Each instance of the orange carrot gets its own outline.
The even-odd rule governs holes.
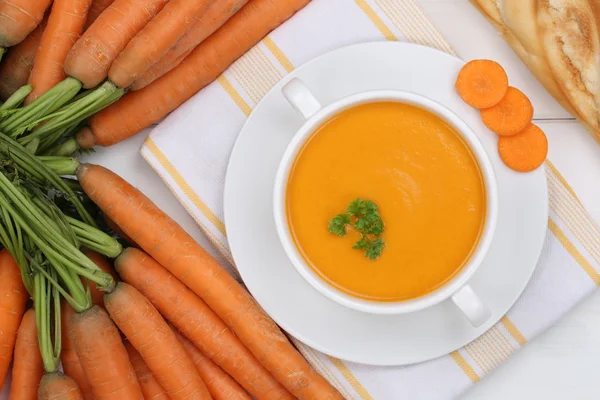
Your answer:
[[[290,393],[273,378],[219,317],[195,294],[163,267],[145,253],[136,249],[128,248],[115,260],[115,267],[124,281],[138,289],[157,308],[159,312],[187,337],[208,357],[220,366],[247,390],[258,399],[293,399]]]
[[[199,296],[216,312],[268,371],[293,394],[300,399],[340,399],[344,398],[324,378],[317,374],[276,325],[242,286],[208,253],[174,221],[138,190],[107,169],[96,165],[82,164],[77,173],[82,188],[94,202],[150,255]]]
[[[93,400],[92,387],[88,381],[75,350],[73,339],[71,334],[73,321],[73,317],[75,313],[74,309],[66,301],[62,301],[61,306],[62,351],[60,356],[64,372],[77,383],[83,398],[87,400]]]
[[[10,49],[7,55],[0,64],[0,99],[5,100],[13,94],[19,88],[26,85],[33,65],[35,56],[37,51],[48,19],[44,19],[32,33],[27,36],[27,38],[17,45]]]
[[[208,9],[167,53],[135,81],[131,86],[131,90],[139,90],[144,88],[180,64],[194,48],[218,29],[247,3],[249,0],[216,0]]]
[[[101,269],[105,272],[110,274],[116,282],[118,280],[118,276],[113,267],[106,257],[94,251],[86,249],[82,252],[89,258]],[[90,289],[92,301],[92,304],[97,305],[104,308],[104,292],[97,288],[96,284],[89,282]]]
[[[39,348],[35,311],[31,309],[25,313],[18,332],[14,353],[14,358],[10,398],[12,400],[37,400],[38,396],[38,390],[44,370],[41,354]]]
[[[105,215],[104,214],[104,219],[108,227],[115,233],[124,240],[132,247],[137,247],[137,244],[129,237],[109,218]],[[93,147],[93,145],[90,147],[89,148]]]
[[[195,47],[218,29],[248,2],[248,0],[215,0],[206,11],[163,57],[159,60],[130,85],[132,90],[138,90],[148,85],[181,63],[185,58]]]
[[[289,0],[283,1],[261,0],[252,0],[218,30],[193,50],[181,64],[142,90],[128,93],[115,103],[91,117],[90,124],[98,145],[107,146],[121,141],[137,133],[161,119],[219,76],[238,58],[248,51],[266,35],[306,5],[311,0]]]
[[[147,298],[133,287],[120,281],[111,293],[105,295],[105,304],[110,316],[132,345],[140,354],[157,381],[172,400],[187,399],[212,399],[205,385],[195,370],[191,361],[171,329]]]
[[[39,48],[35,57],[34,65],[30,75],[28,83],[33,86],[33,92],[25,99],[25,104],[29,104],[57,84],[66,78],[63,64],[67,55],[75,42],[81,34],[87,17],[87,13],[92,0],[54,0],[46,28],[42,36]]]
[[[115,60],[109,71],[109,79],[119,87],[124,88],[129,86],[169,51],[172,46],[185,34],[192,25],[206,10],[210,4],[210,0],[170,0],[164,7],[127,45]]]
[[[44,375],[41,381],[38,400],[82,400],[84,399],[79,388],[74,380],[60,372],[55,372]]]
[[[42,20],[45,12],[53,0],[4,0],[0,2],[0,47],[10,47],[19,43],[27,37],[39,24]]]
[[[509,87],[506,94],[498,104],[492,107],[480,110],[481,117],[485,125],[492,131],[502,136],[508,136],[517,134],[527,127],[531,122],[533,118],[534,109],[528,97],[519,90],[513,87]]]
[[[207,357],[198,350],[191,342],[178,332],[174,331],[186,352],[194,364],[198,373],[206,384],[214,400],[251,400],[250,396],[234,379],[215,364]]]
[[[24,314],[27,301],[29,297],[21,278],[21,272],[14,259],[5,248],[0,253],[0,362],[0,387],[2,387],[13,355],[13,351],[20,323]]]
[[[505,164],[510,168],[519,172],[529,172],[534,170],[541,166],[546,158],[548,151],[548,142],[545,134],[537,125],[531,124],[517,135],[500,137],[498,143],[498,149],[500,157]]]
[[[146,364],[145,363],[140,355],[131,344],[128,340],[125,345],[130,360],[134,368],[145,399],[162,400],[169,400],[169,397],[164,390],[156,380]]]
[[[76,352],[96,400],[112,399],[116,400],[133,399],[139,400],[143,398],[139,384],[118,330],[106,312],[98,306],[93,307],[81,313],[77,313],[73,316],[71,332]]]
[[[93,0],[90,8],[88,12],[88,15],[84,30],[87,30],[92,24],[115,0]]]
[[[101,83],[107,76],[110,67],[114,60],[127,44],[163,7],[169,0],[148,0],[144,1],[132,0],[115,0],[92,24],[75,44],[67,56],[64,65],[67,75],[74,77],[83,83],[84,88],[92,88]]]
[[[500,102],[507,92],[508,86],[508,78],[506,73],[502,66],[495,61],[482,59],[484,60],[473,60],[464,65],[460,71],[455,85],[460,96],[465,102],[475,108],[479,109],[492,107]]]

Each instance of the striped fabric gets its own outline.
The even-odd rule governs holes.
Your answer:
[[[273,32],[227,70],[222,76],[177,110],[153,131],[142,149],[142,154],[162,178],[230,264],[231,272],[235,272],[223,222],[223,186],[227,161],[234,142],[245,120],[260,100],[276,83],[297,66],[325,52],[348,44],[378,40],[404,40],[429,46],[454,54],[453,49],[426,17],[414,0],[315,0],[280,28]],[[519,301],[498,324],[472,343],[448,355],[428,362],[406,367],[375,367],[349,363],[320,353],[301,343],[295,343],[308,361],[349,399],[378,400],[403,399],[453,399],[480,379],[560,317],[600,284],[600,233],[565,180],[549,161],[545,165],[549,184],[550,210],[546,243],[539,265],[531,282]],[[198,133],[197,121],[203,121],[202,135]]]

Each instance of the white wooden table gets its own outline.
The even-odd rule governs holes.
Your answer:
[[[499,61],[507,70],[512,84],[520,88],[531,98],[536,110],[537,122],[549,136],[550,158],[571,184],[596,222],[600,224],[600,146],[550,97],[491,27],[466,0],[417,0],[463,59],[490,58]],[[600,291],[597,291],[550,329],[528,345],[463,396],[464,400],[523,400],[538,399],[553,400],[564,399],[583,400],[600,398]],[[161,180],[139,155],[138,151],[146,135],[141,134],[108,150],[101,149],[90,157],[92,161],[109,167],[142,190],[160,207],[179,222],[185,229],[210,250],[210,246],[192,219],[172,195]],[[0,394],[0,399],[8,398],[5,388]]]

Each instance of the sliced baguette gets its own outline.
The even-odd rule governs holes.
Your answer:
[[[574,116],[581,118],[569,100],[563,93],[548,63],[540,36],[538,31],[537,20],[537,0],[502,0],[501,17],[504,24],[507,29],[514,38],[505,38],[509,44],[530,70],[557,101],[570,113]],[[512,44],[512,40],[517,40],[521,45]]]
[[[585,0],[538,0],[538,27],[546,57],[557,82],[561,88],[563,93],[578,111],[581,118],[596,136],[600,136],[600,36],[595,16],[590,3]]]

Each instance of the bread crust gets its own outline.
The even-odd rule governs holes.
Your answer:
[[[595,16],[589,3],[583,0],[538,0],[538,25],[546,56],[551,69],[564,94],[579,112],[580,117],[594,130],[600,130],[600,38]]]
[[[581,121],[596,139],[600,141],[600,0],[470,0],[493,25],[543,85],[564,108]]]

